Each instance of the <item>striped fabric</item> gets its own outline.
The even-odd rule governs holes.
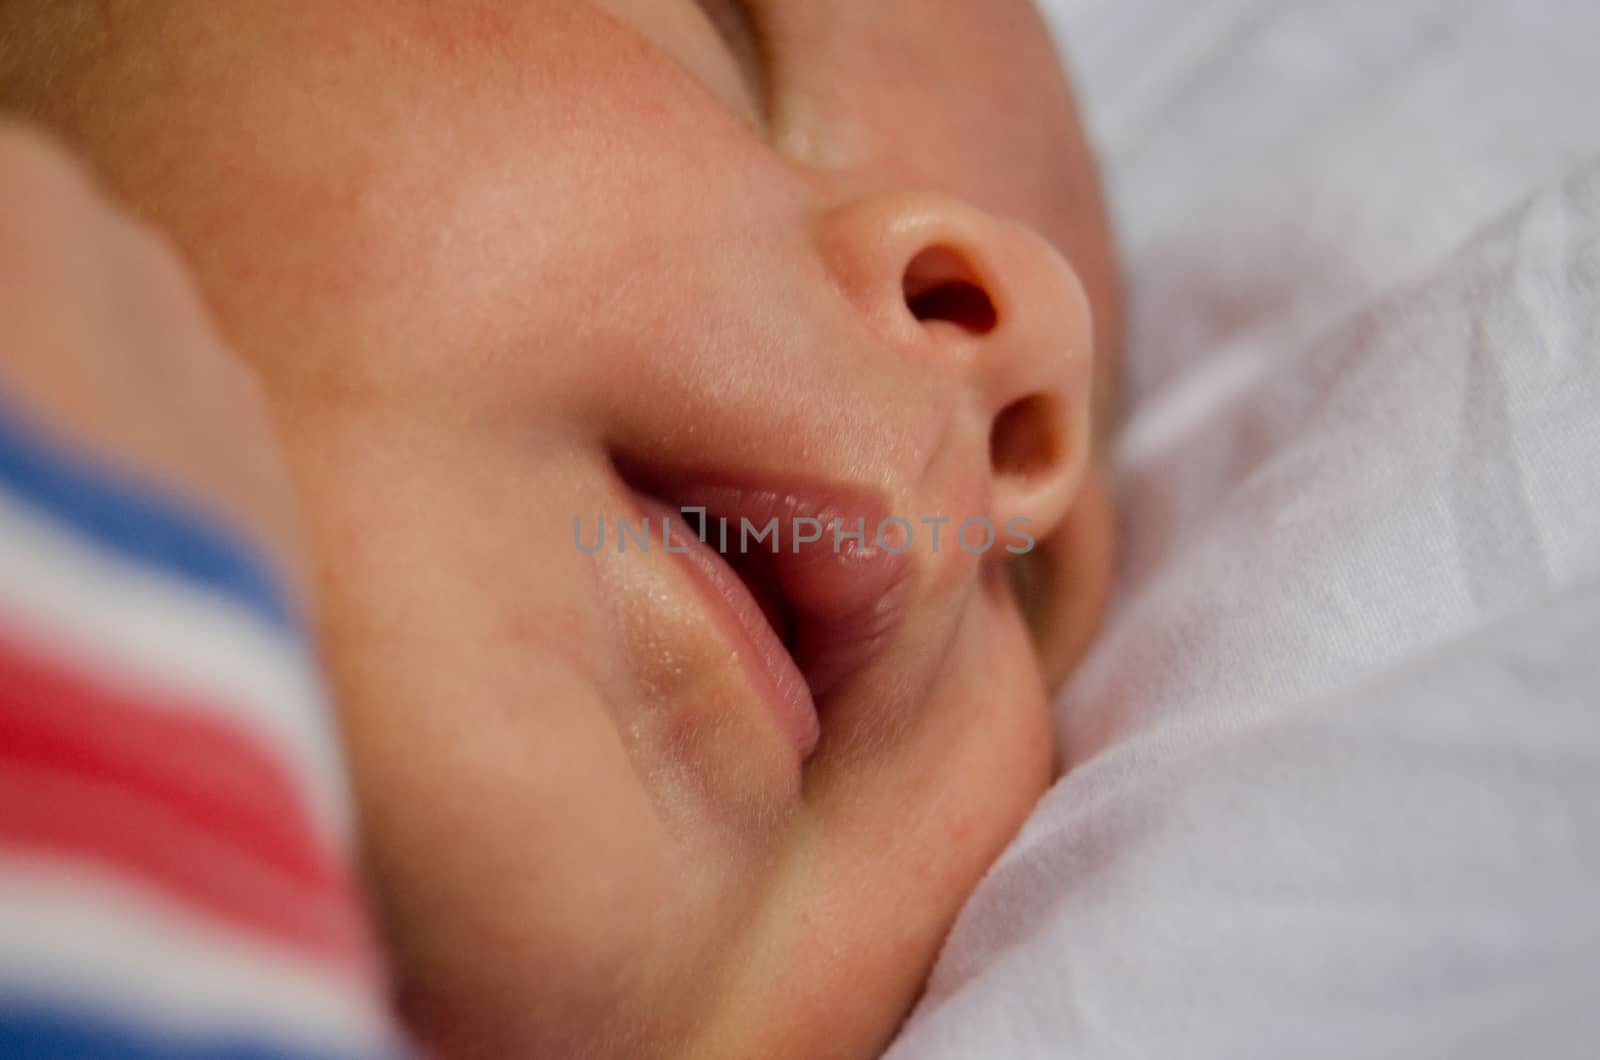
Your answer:
[[[406,1056],[385,1006],[381,971],[349,869],[350,809],[333,729],[291,607],[266,567],[220,528],[183,505],[55,448],[6,408],[0,408],[0,1057],[237,1060]]]

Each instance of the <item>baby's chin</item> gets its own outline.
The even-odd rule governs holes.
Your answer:
[[[957,911],[1049,781],[1050,755],[1044,689],[1027,635],[1002,574],[983,570],[965,592],[914,606],[869,674],[821,712],[822,733],[813,754],[803,757],[739,667],[686,666],[682,685],[662,685],[653,670],[649,697],[605,707],[608,714],[643,716],[630,778],[596,776],[591,782],[644,787],[657,827],[645,840],[586,871],[644,882],[588,925],[594,944],[585,947],[597,988],[623,991],[586,1011],[607,1013],[607,1027],[570,1028],[562,1048],[590,1040],[597,1055],[772,1057],[877,1056],[913,1006]],[[636,609],[617,630],[620,642],[642,637],[660,653],[695,664],[724,631],[699,615],[699,591],[679,584],[674,566],[659,565],[660,583],[629,582]],[[591,689],[597,701],[617,689]]]
[[[803,817],[790,834],[784,872],[769,893],[750,941],[741,941],[739,1000],[722,1013],[717,1040],[743,1047],[688,1055],[797,1056],[878,1056],[915,1004],[952,922],[982,876],[1008,843],[1051,780],[1051,746],[1046,693],[1024,627],[999,573],[987,575],[953,626],[918,648],[924,668],[908,670],[884,688],[916,689],[910,711],[892,727],[857,734],[852,743],[823,744],[807,773]]]

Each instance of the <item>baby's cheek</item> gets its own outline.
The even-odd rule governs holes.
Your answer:
[[[676,929],[668,913],[683,904],[672,894],[682,879],[670,844],[610,731],[591,685],[553,660],[538,660],[541,680],[518,689],[457,671],[458,694],[416,703],[385,696],[386,732],[368,724],[355,726],[351,741],[372,875],[406,1013],[430,1042],[495,1042],[497,1055],[524,1055],[534,1044],[565,1056],[574,1042],[541,1039],[554,1028],[601,1027],[625,1015],[643,991],[661,989],[674,969],[667,963]],[[403,711],[414,724],[393,717]]]

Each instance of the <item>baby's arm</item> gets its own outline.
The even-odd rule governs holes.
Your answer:
[[[344,769],[292,590],[303,567],[293,528],[293,507],[263,405],[246,370],[218,344],[176,260],[153,238],[116,213],[60,154],[23,133],[0,129],[0,1056],[237,1058],[397,1056],[381,975],[351,870],[349,808]]]

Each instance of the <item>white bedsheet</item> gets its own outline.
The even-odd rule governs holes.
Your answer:
[[[1108,632],[1057,705],[1059,745],[1069,769],[964,911],[891,1060],[1064,1058],[1600,1057],[1600,116],[1600,2],[1480,0],[1057,0],[1049,6],[1080,76],[1082,97],[1105,158],[1129,276],[1133,411],[1118,454],[1127,553],[1123,584]]]

